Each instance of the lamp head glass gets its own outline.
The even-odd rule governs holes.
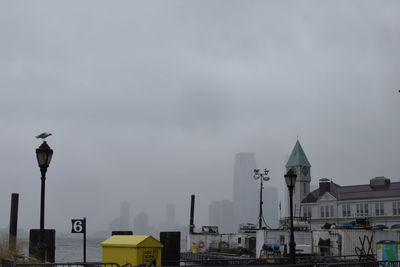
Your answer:
[[[285,181],[288,187],[294,187],[296,182],[297,176],[293,171],[293,170],[290,169],[287,173],[287,174],[284,175],[285,179]]]
[[[44,141],[40,146],[40,147],[36,149],[36,154],[37,160],[39,167],[43,168],[47,168],[49,165],[51,161],[53,153],[53,151],[48,145],[46,141]]]

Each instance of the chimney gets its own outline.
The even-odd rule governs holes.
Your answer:
[[[330,192],[331,188],[331,181],[327,178],[321,178],[319,181],[319,196],[321,196],[326,192]]]
[[[192,234],[194,233],[194,216],[195,200],[195,195],[193,195],[195,194],[191,195],[191,205],[190,214],[190,218],[189,233]]]
[[[376,177],[372,179],[370,179],[370,186],[373,191],[384,190],[388,190],[390,186],[391,181],[390,179],[383,176],[379,176],[381,177]]]

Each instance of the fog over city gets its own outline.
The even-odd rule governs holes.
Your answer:
[[[270,170],[270,180],[264,185],[277,187],[282,202],[287,189],[284,181],[285,165],[295,144],[299,140],[311,164],[312,185],[325,176],[340,185],[367,184],[372,177],[383,176],[400,182],[399,152],[400,148],[400,1],[206,1],[8,1],[0,1],[0,158],[0,228],[8,227],[11,193],[20,193],[18,226],[26,229],[39,228],[40,188],[40,173],[34,151],[42,142],[34,136],[46,131],[54,134],[46,139],[54,153],[47,175],[45,227],[69,233],[72,218],[88,217],[88,232],[108,229],[112,220],[119,216],[120,203],[126,201],[130,204],[131,228],[134,217],[146,211],[150,225],[156,226],[165,221],[167,204],[175,205],[176,221],[183,226],[189,224],[190,194],[196,194],[195,225],[208,225],[208,207],[211,201],[232,200],[234,163],[236,152],[255,152],[257,168]],[[257,183],[249,172],[249,183]]]

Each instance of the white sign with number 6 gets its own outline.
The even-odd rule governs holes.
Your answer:
[[[85,220],[83,219],[72,219],[72,233],[85,233],[86,229],[85,228]]]

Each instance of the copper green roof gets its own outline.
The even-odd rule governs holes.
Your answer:
[[[289,159],[286,165],[286,167],[301,166],[306,166],[311,167],[311,166],[305,154],[303,149],[298,140],[297,141],[293,149]]]

